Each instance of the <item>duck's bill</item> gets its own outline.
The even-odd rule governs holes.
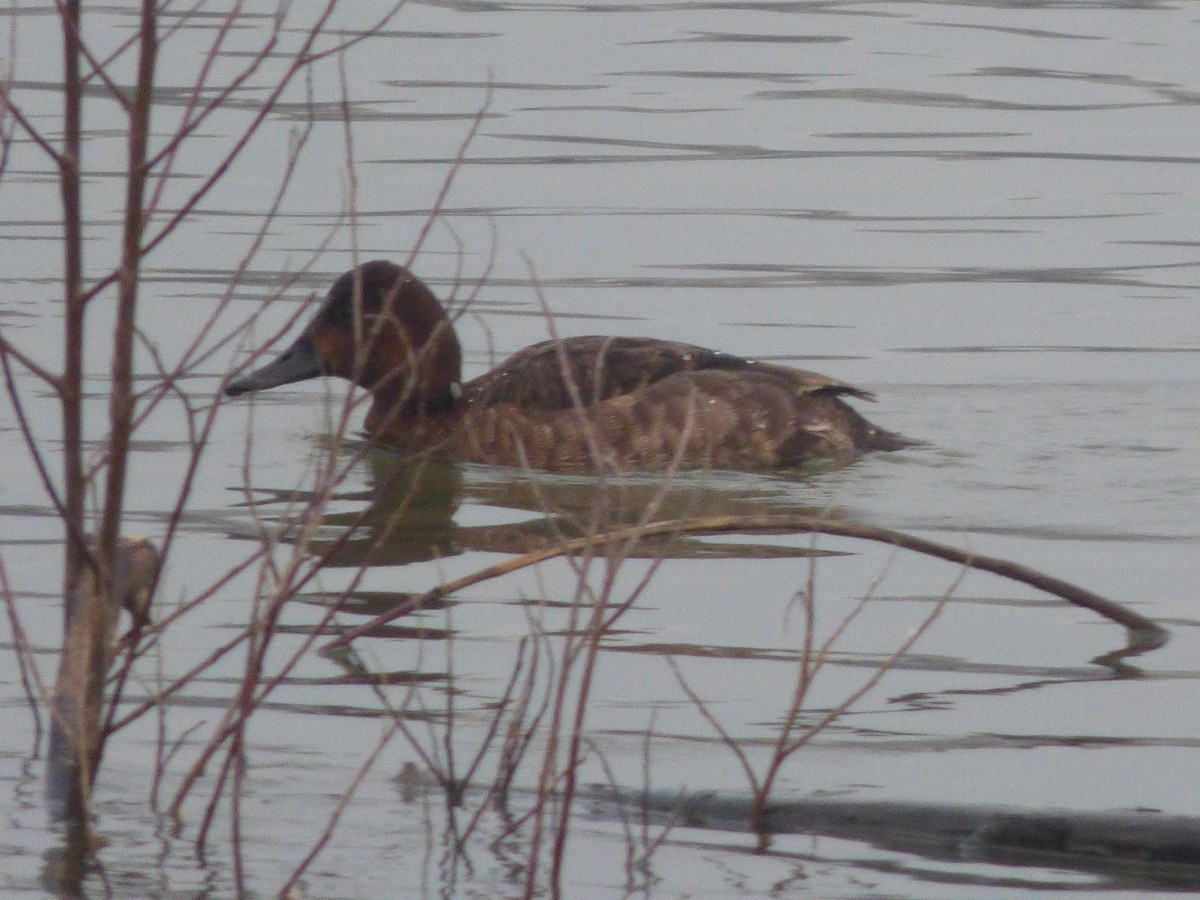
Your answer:
[[[324,368],[311,337],[305,333],[290,347],[274,360],[266,365],[232,381],[225,387],[225,395],[232,396],[262,390],[310,379],[324,374]]]

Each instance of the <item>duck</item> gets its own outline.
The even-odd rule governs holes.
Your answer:
[[[566,473],[626,472],[711,469],[743,471],[785,469],[819,459],[852,457],[871,451],[896,451],[923,443],[871,424],[844,399],[875,400],[871,393],[825,375],[675,341],[649,338],[586,336],[547,340],[516,352],[491,371],[466,382],[462,381],[462,351],[450,317],[431,289],[407,268],[382,259],[360,265],[337,278],[311,321],[295,341],[272,361],[228,382],[223,393],[232,397],[324,376],[341,377],[370,392],[373,398],[363,426],[370,440],[412,458],[438,454],[460,461]]]

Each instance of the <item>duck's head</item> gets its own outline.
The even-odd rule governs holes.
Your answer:
[[[297,340],[272,362],[230,382],[224,393],[233,396],[327,375],[345,378],[372,392],[378,402],[410,413],[431,410],[453,404],[461,389],[461,350],[450,321],[430,289],[407,269],[385,261],[372,261],[343,274],[334,284],[317,314]]]

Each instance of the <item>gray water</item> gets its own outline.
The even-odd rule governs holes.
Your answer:
[[[272,336],[356,258],[407,260],[477,113],[484,117],[414,268],[443,295],[472,302],[459,324],[470,375],[547,333],[539,293],[562,334],[657,335],[813,368],[877,393],[872,419],[932,446],[797,474],[687,476],[672,509],[753,513],[823,511],[1024,562],[1128,604],[1172,629],[1171,643],[1116,672],[1091,660],[1125,645],[1120,627],[991,576],[970,573],[908,657],[784,768],[776,798],[826,794],[869,799],[1198,814],[1195,586],[1200,575],[1200,369],[1200,71],[1194,59],[1200,16],[1192,3],[628,3],[414,2],[348,58],[353,166],[348,165],[336,67],[314,79],[316,120],[294,185],[232,296],[231,326],[283,291],[255,328],[252,344]],[[809,580],[808,535],[738,535],[675,547],[603,648],[586,729],[592,748],[584,780],[745,792],[744,772],[672,674],[671,658],[731,736],[758,762],[790,699],[803,622],[792,598]],[[1043,891],[1135,893],[1155,886],[1058,868],[923,857],[842,839],[781,838],[762,856],[745,834],[678,827],[637,878],[627,878],[621,826],[581,815],[567,862],[566,897],[619,896],[632,879],[644,896],[1014,896]],[[311,652],[252,722],[243,815],[248,883],[271,896],[309,850],[387,724],[376,694],[331,661]],[[325,445],[327,402],[346,388],[312,383],[223,408],[158,595],[166,606],[193,595],[246,554],[257,516],[278,517]],[[415,631],[361,645],[373,672],[422,672],[417,706],[438,711],[453,693],[462,753],[477,742],[533,617],[547,630],[563,627],[576,573],[563,562],[467,589],[447,606],[396,622]],[[396,736],[368,772],[334,838],[305,879],[307,897],[522,895],[515,850],[479,841],[468,872],[442,869],[437,802],[404,801],[392,777],[417,754]],[[299,84],[221,186],[149,260],[142,326],[165,360],[177,360],[228,289],[272,199],[289,142],[309,108]],[[186,806],[179,836],[148,805],[158,727],[147,718],[113,738],[97,791],[104,885],[118,897],[229,896],[233,884],[225,821],[207,857],[191,850],[203,803]],[[951,565],[824,537],[814,576],[818,632],[826,636],[865,593],[874,596],[818,677],[807,705],[829,709],[856,690],[961,574]],[[453,472],[453,501],[434,511],[441,543],[417,527],[403,532],[357,586],[366,604],[425,589],[518,553],[541,512],[515,474],[470,465]],[[0,182],[0,324],[7,339],[53,367],[61,329],[56,185],[33,145],[19,141]],[[61,531],[8,406],[0,420],[0,557],[44,679],[51,677],[60,618]],[[45,818],[30,719],[12,653],[0,654],[6,726],[0,738],[2,892],[37,897],[58,832]],[[181,415],[164,407],[137,437],[129,530],[159,538],[188,455]],[[179,676],[247,623],[255,584],[248,573],[178,622],[132,692],[147,697],[159,666]],[[90,263],[98,273],[115,252],[124,138],[112,103],[93,98],[88,136]],[[20,10],[14,96],[51,134],[59,101],[54,17]],[[166,741],[185,740],[168,784],[217,725],[240,677],[242,658],[226,658],[165,708]],[[160,128],[177,118],[213,19],[184,18],[164,65]],[[249,89],[180,160],[162,209],[182,204],[213,148],[248,124],[260,95]],[[353,575],[350,558],[284,611],[280,658]],[[96,301],[88,378],[91,435],[102,436],[110,297]],[[333,512],[353,514],[372,504],[393,463],[378,453],[356,468]],[[44,387],[21,372],[17,383],[45,448],[57,447],[57,407]],[[137,17],[121,2],[89,13],[99,51],[132,35]],[[543,495],[556,510],[588,510],[596,487],[583,479],[547,478]],[[274,7],[265,3],[244,13],[218,65],[237,66]],[[183,386],[203,406],[242,350],[226,346]],[[384,5],[345,3],[336,27],[361,30]],[[632,478],[624,501],[637,508],[657,482]],[[629,590],[648,564],[632,561],[616,591]]]

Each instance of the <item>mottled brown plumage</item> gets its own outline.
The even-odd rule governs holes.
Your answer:
[[[461,460],[571,472],[713,468],[745,470],[787,467],[818,457],[838,457],[870,450],[897,450],[916,442],[874,426],[841,399],[843,395],[871,401],[870,393],[812,372],[748,360],[693,345],[653,339],[590,336],[543,342],[519,351],[489,373],[461,384],[461,352],[452,325],[432,293],[410,271],[378,260],[342,275],[306,332],[276,361],[229,384],[226,393],[233,395],[326,374],[344,377],[371,391],[374,399],[365,427],[382,442],[413,455],[439,451]]]

